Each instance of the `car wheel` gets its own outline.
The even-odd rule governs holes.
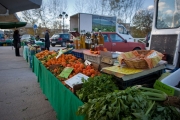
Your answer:
[[[132,50],[141,50],[141,48],[137,47]]]
[[[53,47],[55,47],[55,44],[50,45]]]
[[[66,47],[66,42],[62,42],[61,46],[64,47]]]

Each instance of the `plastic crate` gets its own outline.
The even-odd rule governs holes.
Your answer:
[[[124,80],[115,76],[113,76],[117,82],[117,86],[118,85],[120,89],[126,89],[128,87],[136,85],[147,85],[149,87],[153,87],[153,85],[155,82],[161,75],[164,71],[163,69],[161,70],[159,70],[155,72],[151,73],[147,75],[142,76],[137,78],[125,81],[122,81]]]
[[[63,54],[71,54],[78,58],[82,58],[80,59],[84,60],[84,57],[83,50],[73,50],[69,51]]]
[[[100,55],[92,54],[91,54],[89,50],[85,50],[84,52],[83,50],[84,56],[84,60],[89,60],[87,61],[93,62],[99,64],[101,63],[101,56]]]
[[[83,50],[73,50],[72,52],[71,50],[71,55],[72,53],[75,57],[80,58],[84,60],[84,55]]]

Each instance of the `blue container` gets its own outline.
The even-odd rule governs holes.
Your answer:
[[[81,52],[72,51],[71,54],[73,54],[75,57],[80,58],[83,60],[84,60],[84,54]]]

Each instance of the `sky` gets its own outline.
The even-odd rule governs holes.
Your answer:
[[[67,14],[68,12],[69,17],[70,16],[74,14],[77,14],[75,13],[74,12],[73,10],[75,2],[75,0],[67,0],[68,7]],[[154,0],[144,0],[143,10],[144,9],[151,9],[154,5]],[[68,9],[70,8],[72,8],[72,9]]]
[[[66,12],[68,15],[68,19],[65,20],[65,24],[69,24],[69,16],[74,15],[72,14],[76,14],[73,10],[74,8],[75,0],[67,0],[67,5],[68,3],[67,7],[68,5],[68,10]],[[144,9],[149,9],[153,8],[154,4],[154,0],[144,0],[143,10]],[[20,12],[17,13],[19,17],[20,15],[21,17],[21,13]],[[70,9],[71,8],[73,9]]]

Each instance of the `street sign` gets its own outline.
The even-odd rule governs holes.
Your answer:
[[[37,25],[35,23],[33,26],[33,29],[37,29]]]

